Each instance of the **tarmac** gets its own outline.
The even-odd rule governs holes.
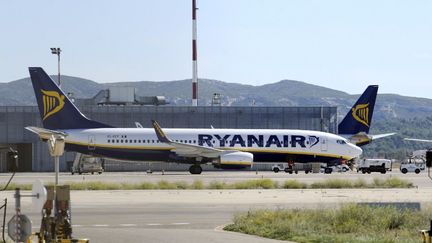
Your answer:
[[[331,178],[344,178],[349,180],[361,177],[367,180],[373,180],[375,176],[382,177],[395,176],[412,181],[418,187],[410,189],[306,189],[288,190],[284,189],[276,190],[141,190],[119,191],[71,191],[72,223],[75,237],[89,238],[91,242],[220,242],[243,242],[247,243],[264,242],[281,242],[262,238],[229,232],[221,230],[224,225],[231,223],[236,214],[258,209],[329,208],[338,207],[346,203],[385,202],[407,202],[420,203],[421,207],[430,207],[432,200],[432,182],[428,178],[426,173],[405,175],[395,172],[383,175],[379,174],[365,175],[352,173],[326,175],[320,174],[307,174],[290,175],[283,173],[261,172],[257,174],[253,172],[206,172],[199,176],[189,175],[185,172],[168,172],[163,175],[158,172],[150,174],[136,172],[130,173],[105,173],[101,175],[78,175],[62,174],[60,178],[62,182],[68,181],[93,180],[127,182],[171,180],[192,181],[199,179],[205,182],[219,180],[228,182],[240,180],[254,179],[262,177],[281,181],[294,178],[300,181],[313,181]],[[18,173],[15,183],[29,182],[41,177],[45,183],[53,180],[53,173]],[[31,198],[22,198],[22,212],[32,218],[34,230],[37,231],[40,223],[40,213],[31,211]],[[0,192],[0,198],[8,197],[8,219],[12,216],[14,203],[13,192]],[[6,182],[7,174],[0,174],[0,183]]]

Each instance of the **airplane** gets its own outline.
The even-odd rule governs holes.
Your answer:
[[[367,87],[367,88],[350,110],[348,112],[342,121],[338,124],[338,134],[343,137],[347,138],[350,142],[358,146],[362,146],[370,143],[374,140],[394,135],[395,133],[390,133],[374,135],[369,135],[369,129],[371,125],[372,118],[376,99],[378,90],[378,85],[371,85]]]
[[[106,124],[86,118],[41,67],[30,67],[29,71],[44,128],[34,127],[26,127],[26,129],[37,134],[43,140],[47,140],[52,136],[63,136],[65,141],[65,150],[100,157],[132,161],[159,161],[190,164],[189,173],[194,174],[200,174],[202,170],[201,164],[211,164],[218,168],[252,167],[254,162],[279,162],[284,161],[307,162],[320,161],[318,162],[346,161],[353,160],[361,155],[362,149],[339,135],[317,131],[299,130],[265,129],[187,129],[183,128],[169,129],[162,129],[156,121],[152,122],[154,128],[116,128]]]

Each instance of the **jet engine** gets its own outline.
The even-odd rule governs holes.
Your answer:
[[[244,152],[236,151],[238,152],[234,152],[221,155],[214,165],[215,168],[228,169],[238,169],[251,168],[253,164],[253,154],[248,152]]]

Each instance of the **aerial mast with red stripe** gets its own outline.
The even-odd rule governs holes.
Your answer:
[[[192,73],[193,71],[192,78],[192,106],[196,106],[198,105],[198,101],[197,94],[198,90],[197,63],[197,33],[196,12],[197,9],[196,4],[196,0],[192,0],[192,63],[193,67]]]

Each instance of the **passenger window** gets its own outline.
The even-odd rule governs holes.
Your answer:
[[[119,143],[119,140],[117,138],[116,143]]]

